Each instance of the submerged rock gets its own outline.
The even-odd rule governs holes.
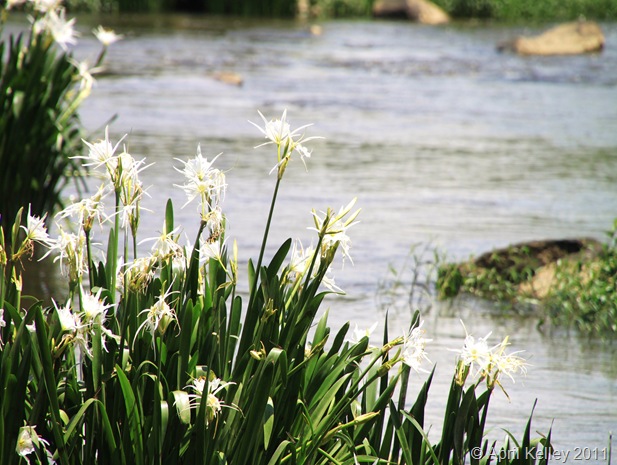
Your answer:
[[[577,21],[559,25],[539,35],[531,37],[526,37],[522,36],[497,46],[499,51],[511,51],[523,55],[568,55],[598,52],[603,49],[605,42],[604,35],[600,27],[597,23],[589,21]]]
[[[227,84],[238,86],[242,86],[244,80],[242,76],[236,73],[232,72],[225,71],[217,72],[211,76],[216,80],[223,82]]]

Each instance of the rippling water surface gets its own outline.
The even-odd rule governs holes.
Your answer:
[[[306,171],[300,162],[292,162],[287,171],[273,225],[272,246],[291,235],[310,243],[311,209],[337,208],[357,196],[361,223],[351,229],[353,262],[336,271],[337,283],[347,291],[347,297],[329,300],[331,325],[337,329],[345,320],[366,327],[383,318],[385,308],[375,296],[389,266],[402,267],[413,244],[433,244],[455,260],[522,240],[588,236],[602,239],[617,214],[617,24],[602,24],[608,43],[602,54],[570,57],[523,57],[496,53],[496,44],[521,33],[537,33],[541,29],[459,24],[435,29],[405,22],[353,21],[322,23],[320,35],[312,35],[305,24],[282,22],[252,22],[173,16],[129,18],[102,21],[127,37],[108,51],[106,75],[99,78],[93,94],[82,110],[82,120],[98,139],[112,115],[111,132],[116,137],[129,132],[129,151],[156,164],[142,174],[151,196],[141,232],[146,237],[160,231],[165,200],[175,199],[177,220],[192,238],[199,217],[192,205],[180,210],[185,198],[173,184],[183,182],[172,167],[195,154],[197,143],[208,158],[222,152],[219,166],[228,169],[229,190],[225,203],[232,236],[237,238],[244,263],[257,252],[275,179],[267,174],[275,162],[275,153],[269,148],[252,149],[263,140],[248,120],[260,123],[259,109],[270,119],[286,109],[293,127],[314,122],[306,134],[326,137],[309,145],[315,148]],[[495,343],[509,333],[513,350],[525,350],[531,364],[527,377],[505,384],[512,402],[496,391],[492,408],[493,435],[501,440],[504,426],[520,437],[535,400],[534,427],[545,432],[552,424],[556,449],[570,452],[568,463],[579,463],[573,455],[588,448],[599,451],[587,463],[601,463],[610,431],[617,427],[617,365],[614,346],[584,341],[560,331],[549,334],[536,330],[536,320],[495,316],[492,308],[462,300],[447,308],[436,305],[425,315],[431,361],[437,363],[437,374],[429,400],[430,418],[437,434],[455,357],[449,348],[460,348],[465,333],[458,319],[477,337],[491,332]],[[389,309],[392,332],[409,324],[410,309],[393,301]],[[79,57],[95,57],[98,45],[85,34],[91,26],[83,20],[84,35],[76,52]],[[234,72],[244,79],[240,87],[214,79],[219,72]]]

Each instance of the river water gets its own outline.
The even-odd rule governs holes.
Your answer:
[[[335,271],[336,281],[348,295],[328,300],[331,326],[336,329],[347,320],[366,328],[389,312],[391,335],[408,326],[411,312],[406,302],[407,287],[394,296],[380,291],[388,281],[388,267],[403,271],[413,245],[436,247],[452,261],[523,240],[588,236],[602,239],[617,215],[617,24],[602,24],[608,44],[602,54],[571,57],[520,57],[496,52],[496,44],[522,33],[537,33],[544,28],[465,23],[436,28],[403,22],[367,21],[322,22],[314,35],[306,24],[286,21],[248,21],[180,16],[150,17],[103,18],[102,23],[126,35],[124,40],[110,47],[105,70],[81,112],[83,122],[97,140],[112,116],[117,115],[109,127],[114,139],[128,132],[129,152],[155,164],[141,175],[151,194],[146,203],[153,213],[144,215],[141,237],[155,236],[162,226],[164,205],[168,197],[175,201],[177,220],[192,238],[199,218],[193,206],[182,209],[184,194],[172,184],[183,182],[173,168],[194,155],[198,144],[207,158],[223,152],[216,164],[227,170],[229,187],[224,206],[229,220],[229,236],[237,238],[242,262],[256,257],[276,177],[268,174],[277,157],[270,147],[252,148],[264,140],[249,120],[261,124],[258,109],[269,118],[279,117],[286,108],[292,127],[314,123],[305,133],[325,138],[308,143],[313,152],[306,169],[296,160],[287,169],[273,223],[272,248],[288,237],[298,237],[310,244],[311,209],[338,208],[357,196],[361,222],[350,229],[353,262]],[[495,391],[489,423],[494,427],[490,434],[501,441],[506,427],[518,438],[537,398],[532,430],[546,431],[552,426],[555,449],[568,454],[566,463],[603,463],[611,431],[617,429],[617,363],[615,345],[583,340],[562,330],[539,331],[534,317],[498,316],[490,305],[462,299],[448,305],[436,303],[424,312],[426,335],[433,339],[426,350],[438,369],[429,400],[429,418],[437,434],[456,355],[452,350],[461,347],[466,330],[479,337],[491,332],[494,344],[509,334],[513,350],[524,350],[530,364],[526,378],[503,382],[511,399]],[[86,33],[101,20],[79,19],[83,35],[74,53],[81,58],[96,56],[98,45]],[[242,85],[227,84],[214,78],[221,71],[242,76]],[[413,377],[419,386],[426,375]]]

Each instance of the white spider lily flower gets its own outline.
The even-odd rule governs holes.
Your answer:
[[[157,257],[149,256],[147,257],[140,257],[134,260],[134,262],[127,267],[123,273],[122,277],[117,281],[122,285],[124,285],[125,279],[129,290],[133,292],[145,292],[155,276],[155,272],[154,268],[157,262]]]
[[[100,329],[102,348],[107,351],[105,342],[107,338],[113,339],[119,342],[120,338],[103,325],[105,321],[108,309],[114,307],[116,304],[106,304],[101,297],[102,287],[94,294],[85,292],[82,286],[81,291],[81,306],[82,310],[79,315],[82,324],[74,335],[74,342],[84,350],[88,357],[92,358],[91,340],[93,336],[97,337],[95,329]]]
[[[151,248],[152,254],[157,259],[163,261],[176,256],[182,256],[184,252],[182,247],[178,243],[178,234],[181,228],[180,225],[168,233],[162,233],[157,237],[143,239],[140,244],[151,241],[155,241]]]
[[[431,362],[425,351],[426,345],[433,340],[431,339],[424,338],[425,330],[421,328],[424,322],[421,323],[411,330],[411,331],[404,339],[402,353],[402,362],[418,373],[427,371],[422,368],[422,363],[425,361]]]
[[[118,191],[119,188],[121,207],[116,213],[120,216],[122,227],[126,230],[131,229],[133,236],[137,236],[137,230],[139,225],[140,211],[144,208],[140,206],[143,196],[148,194],[138,176],[140,172],[152,165],[145,165],[145,159],[137,161],[129,154],[125,151],[118,156],[119,161],[118,166],[111,180]]]
[[[348,229],[358,223],[356,219],[361,210],[359,209],[352,213],[351,212],[358,198],[354,198],[351,202],[346,205],[341,207],[338,213],[334,214],[332,210],[328,209],[327,212],[322,212],[323,217],[320,217],[314,209],[312,213],[314,218],[315,228],[308,228],[318,232],[322,237],[322,253],[337,245],[341,248],[343,255],[343,259],[348,258],[353,263],[349,251],[351,244],[351,240],[347,234]]]
[[[199,252],[200,256],[200,264],[205,265],[208,261],[212,259],[222,263],[222,259],[223,251],[225,243],[220,240],[211,241],[202,239],[200,242]]]
[[[28,460],[27,456],[35,451],[37,448],[46,450],[45,446],[49,446],[49,442],[38,435],[35,430],[36,426],[29,426],[27,425],[20,428],[17,439],[15,450],[19,456]]]
[[[310,246],[305,249],[300,240],[297,240],[293,243],[290,260],[287,270],[289,279],[293,281],[304,276],[308,270],[315,254],[315,250],[313,246]],[[315,267],[318,268],[318,263],[319,257],[317,257]]]
[[[157,334],[162,335],[165,333],[169,325],[174,321],[178,324],[177,316],[174,309],[169,306],[166,301],[170,293],[168,292],[163,295],[159,296],[154,304],[150,307],[140,312],[140,316],[145,314],[146,318],[138,328],[135,337],[137,337],[142,330],[150,332],[152,339],[153,348],[156,347],[156,342],[155,338]]]
[[[63,0],[30,0],[33,5],[34,9],[42,13],[47,13],[55,10],[59,8]]]
[[[52,298],[52,302],[55,308],[60,324],[62,331],[73,333],[77,331],[82,327],[82,323],[79,314],[73,312],[71,308],[71,302],[67,302],[65,306],[59,306]]]
[[[91,230],[95,220],[101,225],[110,219],[104,214],[104,205],[103,200],[111,191],[108,185],[102,184],[94,195],[88,198],[79,201],[68,206],[63,210],[57,213],[56,217],[63,219],[70,217],[76,217],[78,222],[83,230],[88,233]]]
[[[138,212],[138,206],[135,204],[129,204],[125,205],[122,205],[116,213],[120,218],[120,225],[124,230],[128,231],[131,226],[134,222]]]
[[[248,121],[253,125],[261,132],[268,141],[255,147],[256,148],[266,145],[273,144],[277,146],[277,152],[278,162],[272,169],[270,173],[277,169],[279,179],[281,178],[291,157],[293,152],[298,152],[306,170],[306,164],[305,159],[311,157],[311,151],[304,146],[303,144],[311,140],[324,138],[319,136],[306,137],[302,131],[312,124],[308,124],[300,127],[292,131],[290,125],[287,121],[287,110],[285,109],[280,119],[276,119],[268,120],[259,110],[258,112],[264,123],[263,128],[255,123]]]
[[[236,407],[227,405],[217,396],[222,390],[235,383],[231,382],[224,382],[218,378],[213,378],[207,383],[206,414],[205,416],[207,424],[213,421],[222,409],[223,407],[236,408]],[[191,384],[184,388],[189,389],[194,393],[188,395],[190,401],[189,408],[199,409],[206,386],[207,379],[204,375],[193,380]]]
[[[378,322],[374,322],[370,327],[361,329],[356,323],[353,332],[352,330],[351,336],[347,339],[349,343],[353,344],[353,345],[357,344],[366,337],[369,341],[368,348],[370,350],[374,350],[378,348],[370,343],[371,337],[378,325]]]
[[[127,188],[131,190],[130,184],[135,183],[139,183],[138,174],[153,164],[145,165],[145,159],[137,160],[129,153],[127,151],[126,146],[124,149],[111,164],[110,166],[114,168],[114,172],[113,180],[122,181],[118,184],[123,185],[128,184]]]
[[[79,159],[86,159],[84,166],[91,166],[95,169],[102,167],[106,167],[107,175],[111,179],[111,174],[115,173],[118,162],[116,161],[117,156],[115,153],[121,143],[127,135],[125,134],[114,146],[109,139],[109,127],[106,125],[105,132],[105,139],[94,143],[91,143],[83,139],[81,140],[89,149],[87,156],[79,156],[73,157]]]
[[[80,282],[82,275],[88,272],[86,250],[86,238],[83,230],[80,229],[77,234],[67,233],[63,230],[61,226],[57,225],[61,233],[49,249],[49,250],[41,259],[41,260],[51,254],[57,253],[54,262],[59,261],[62,275],[68,275],[70,282]]]
[[[105,318],[108,309],[114,306],[114,304],[106,304],[101,298],[101,293],[103,289],[99,288],[96,294],[87,293],[82,289],[81,298],[82,296],[82,306],[84,319],[84,323],[91,326],[94,322],[101,324]]]
[[[26,226],[21,226],[19,227],[25,231],[26,236],[19,247],[13,258],[15,260],[19,260],[23,255],[27,255],[31,257],[34,251],[34,242],[37,242],[49,248],[53,247],[55,241],[48,235],[45,223],[46,215],[40,217],[31,214],[31,205],[29,208],[26,222]]]
[[[332,270],[332,266],[329,266],[325,274],[322,279],[322,284],[333,293],[344,295],[345,291],[335,283],[335,279]]]
[[[206,218],[211,211],[217,209],[224,198],[227,186],[224,172],[212,166],[221,154],[217,155],[210,161],[202,156],[200,145],[198,145],[196,156],[188,161],[177,160],[184,164],[183,169],[173,168],[184,175],[186,182],[182,185],[174,185],[184,190],[188,199],[183,208],[190,203],[196,198],[200,198],[200,208],[203,221],[208,219]]]
[[[355,344],[361,341],[365,337],[370,338],[372,334],[378,326],[378,322],[376,322],[369,327],[370,328],[360,329],[356,323],[355,327],[349,340],[351,343]]]
[[[291,281],[295,281],[299,287],[298,281],[302,279],[308,272],[314,258],[315,262],[311,271],[311,278],[315,278],[320,270],[322,256],[315,251],[314,247],[310,246],[304,250],[301,243],[298,239],[293,247],[290,262],[287,267],[287,278]],[[345,293],[343,289],[336,285],[334,277],[332,273],[332,267],[330,264],[320,282],[333,293],[341,294]]]
[[[522,353],[522,350],[508,354],[500,354],[493,358],[494,367],[497,373],[507,375],[514,384],[515,380],[513,375],[519,372],[525,375],[527,371],[528,362],[524,359],[516,354]],[[507,337],[503,342],[504,348],[507,343]]]
[[[98,67],[91,67],[87,61],[78,61],[72,58],[67,59],[76,69],[79,75],[80,79],[80,83],[79,87],[80,93],[80,98],[84,99],[89,96],[94,85],[96,81],[93,75],[102,70],[102,68]]]
[[[225,216],[220,206],[216,206],[203,216],[202,217],[202,221],[205,221],[210,233],[209,241],[213,241],[219,238],[223,234],[224,230],[225,220]]]
[[[124,38],[124,36],[120,34],[116,34],[112,29],[107,29],[100,25],[92,31],[95,36],[104,47],[107,47],[116,42]]]
[[[63,50],[68,51],[68,45],[74,45],[78,42],[76,39],[78,35],[74,28],[75,18],[68,20],[67,21],[64,8],[50,9],[44,17],[44,25],[46,30],[50,33],[54,40]]]
[[[514,374],[518,372],[526,374],[528,364],[525,359],[517,355],[522,352],[519,351],[507,354],[505,350],[508,345],[508,337],[505,337],[502,342],[492,347],[488,346],[488,339],[491,334],[490,332],[483,338],[476,339],[468,333],[463,323],[466,335],[464,344],[462,349],[453,351],[459,353],[459,360],[457,368],[457,381],[460,385],[464,384],[468,373],[472,372],[474,376],[481,380],[485,379],[487,383],[488,388],[492,389],[495,385],[499,385],[507,396],[507,394],[501,385],[500,380],[501,375],[506,375],[514,382]]]
[[[26,226],[22,226],[20,227],[26,231],[26,241],[32,241],[37,242],[48,247],[52,245],[54,241],[49,237],[45,223],[46,214],[41,217],[31,214],[31,205],[29,205]]]

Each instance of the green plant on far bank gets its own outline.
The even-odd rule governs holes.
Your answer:
[[[515,22],[528,21],[539,22],[573,20],[584,17],[588,19],[605,20],[614,20],[617,16],[617,0],[434,0],[434,3],[440,6],[454,18],[496,19],[500,21]]]
[[[615,241],[617,234],[617,219],[612,231],[608,233],[610,241],[604,249],[594,259],[573,261],[563,260],[557,263],[550,291],[542,303],[546,320],[557,326],[566,327],[572,327],[584,333],[591,334],[614,334],[617,330],[617,249]]]
[[[312,0],[306,2],[310,4],[310,10],[313,16],[329,18],[363,18],[370,17],[372,13],[373,0]]]
[[[11,230],[0,229],[0,423],[0,465],[22,463],[93,464],[322,464],[440,464],[487,463],[497,458],[504,464],[547,464],[551,436],[531,438],[529,421],[520,441],[497,446],[483,437],[493,390],[504,390],[504,380],[526,371],[526,360],[508,350],[508,338],[496,345],[467,334],[458,355],[444,411],[441,435],[430,440],[425,429],[425,407],[434,371],[425,371],[427,339],[417,312],[408,330],[390,337],[386,324],[381,342],[375,346],[366,331],[349,332],[349,322],[333,333],[327,323],[328,311],[319,310],[329,293],[338,292],[332,273],[340,257],[350,259],[350,230],[356,222],[355,200],[337,210],[311,211],[314,247],[287,239],[270,258],[266,256],[270,226],[287,167],[295,157],[305,161],[311,154],[302,128],[292,130],[284,113],[280,119],[266,120],[258,128],[276,155],[274,187],[259,255],[247,265],[248,294],[239,293],[238,248],[227,236],[223,205],[227,176],[197,150],[197,155],[176,168],[184,179],[180,187],[194,206],[197,232],[193,240],[181,245],[181,227],[175,224],[173,202],[167,201],[160,236],[138,240],[143,189],[140,175],[147,166],[108,138],[87,144],[86,163],[104,179],[95,195],[75,202],[57,215],[58,238],[49,237],[43,220],[21,209]],[[46,247],[69,283],[66,298],[45,308],[39,299],[22,296],[20,262],[32,256],[34,247]],[[407,395],[416,373],[428,374],[415,400]],[[103,257],[95,256],[93,244],[99,234],[108,241]],[[77,228],[67,229],[62,221],[68,217]],[[145,254],[142,244],[152,244]]]
[[[478,263],[474,260],[458,263],[444,263],[439,265],[436,278],[437,297],[450,300],[459,294],[466,294],[493,301],[508,309],[530,309],[540,322],[563,328],[573,328],[584,334],[608,335],[617,332],[617,249],[614,242],[614,231],[609,234],[611,241],[601,246],[584,248],[582,253],[571,254],[548,263],[542,263],[524,247],[513,246],[492,254]]]
[[[488,259],[481,266],[472,260],[460,264],[456,263],[442,263],[437,267],[436,284],[438,297],[442,299],[454,297],[460,293],[470,294],[480,298],[496,301],[515,303],[527,297],[520,290],[522,285],[531,281],[538,266],[537,262],[525,246],[519,247],[512,246],[507,249],[507,253],[492,253]]]
[[[31,13],[31,25],[28,31],[2,38],[0,45],[0,146],[0,224],[10,225],[21,205],[30,204],[32,214],[41,216],[48,212],[53,212],[62,207],[62,189],[73,178],[80,180],[80,165],[73,157],[81,152],[81,129],[78,114],[79,106],[90,94],[94,80],[92,76],[93,70],[86,62],[79,63],[73,59],[67,47],[77,42],[73,26],[74,20],[67,20],[60,2],[32,1],[10,1],[0,7],[0,32],[10,9],[18,4]],[[100,66],[113,34],[100,28],[96,32],[104,47],[94,67]]]

